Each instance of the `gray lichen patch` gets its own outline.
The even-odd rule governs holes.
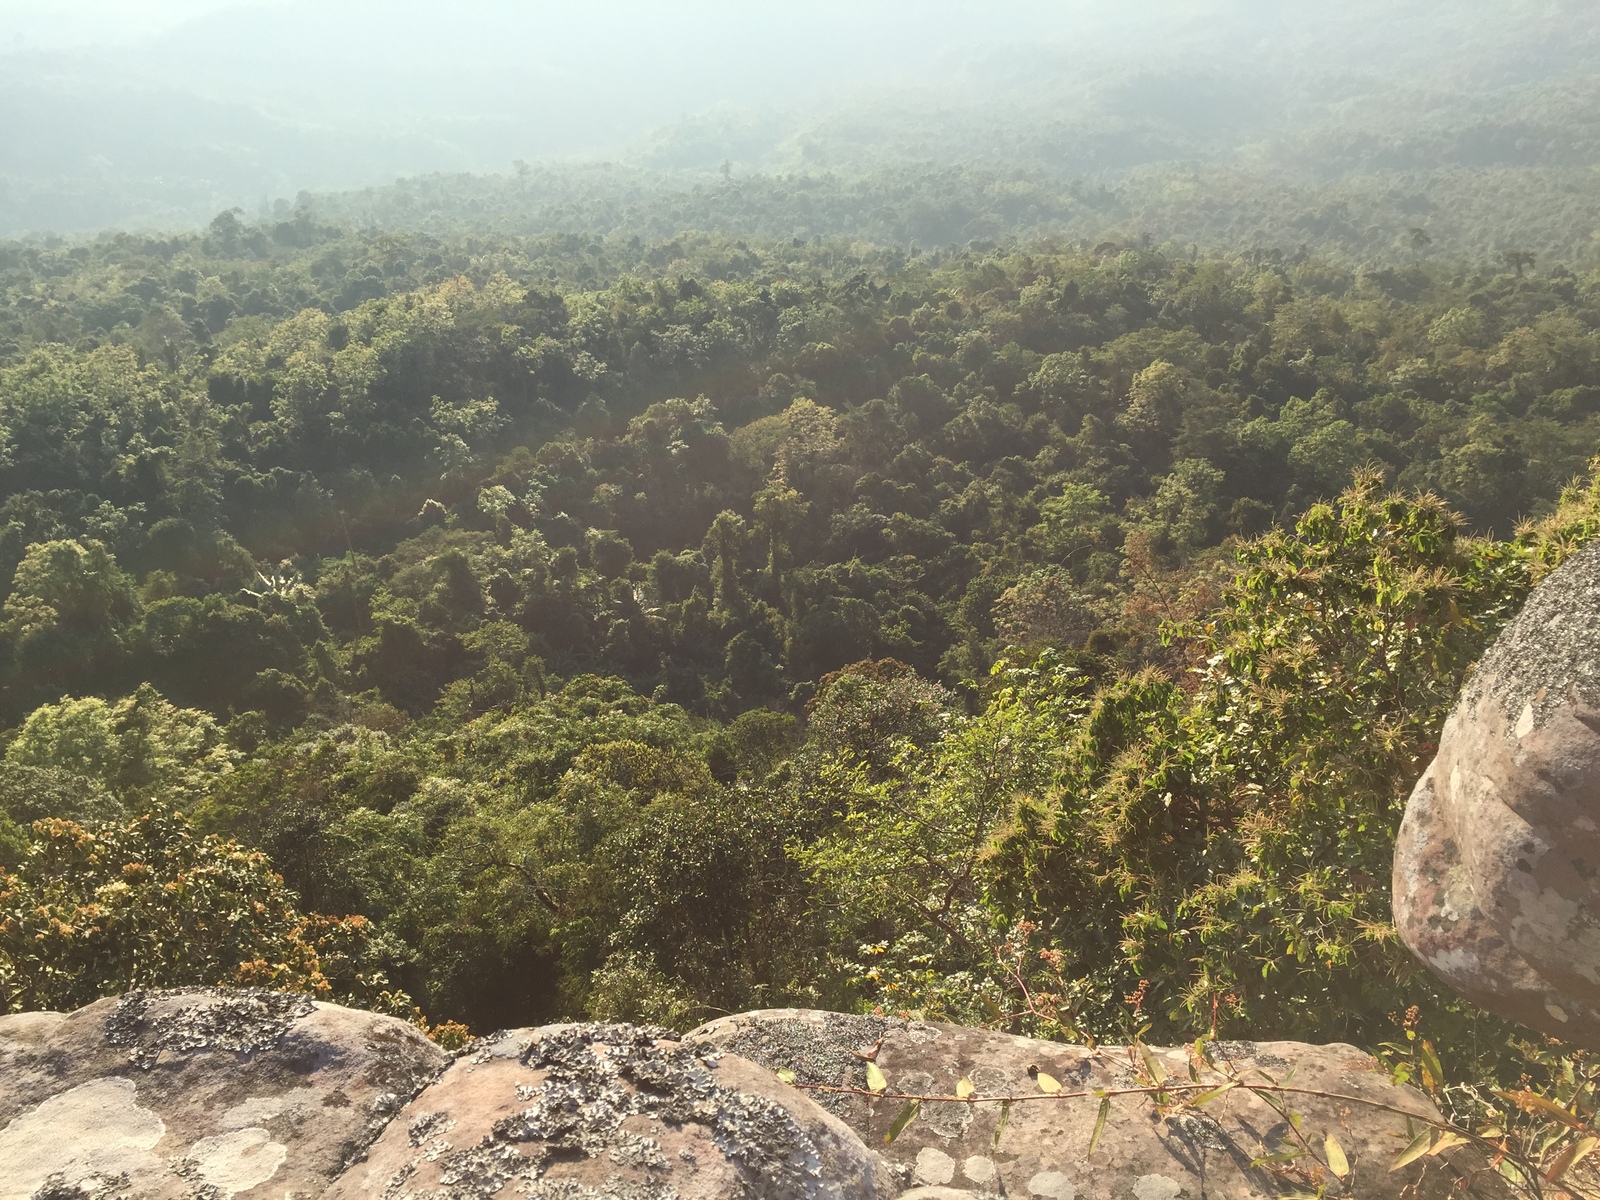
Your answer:
[[[638,1137],[621,1128],[628,1117],[639,1116],[675,1125],[697,1124],[709,1127],[714,1142],[728,1160],[738,1164],[756,1189],[749,1194],[777,1199],[808,1196],[814,1190],[819,1156],[809,1137],[787,1110],[772,1100],[722,1087],[714,1077],[715,1053],[662,1041],[668,1031],[609,1025],[577,1025],[557,1030],[533,1042],[521,1057],[525,1065],[546,1072],[533,1106],[521,1113],[518,1140],[538,1139],[547,1152],[636,1156],[647,1154]],[[666,1166],[659,1158],[645,1165]]]
[[[1590,704],[1600,703],[1600,606],[1594,602],[1600,591],[1600,544],[1576,552],[1532,592],[1521,612],[1507,625],[1484,656],[1461,693],[1456,712],[1472,711],[1486,694],[1493,698],[1520,734],[1539,726],[1551,710],[1570,702],[1573,693]]]
[[[516,1109],[466,1137],[438,1112],[419,1113],[407,1127],[408,1140],[438,1171],[433,1192],[409,1172],[392,1182],[388,1196],[447,1196],[454,1200],[477,1200],[514,1191],[526,1197],[619,1197],[666,1200],[679,1194],[672,1184],[720,1156],[738,1182],[728,1196],[759,1200],[805,1200],[832,1192],[822,1176],[824,1154],[794,1114],[771,1097],[744,1092],[719,1080],[720,1052],[712,1047],[677,1044],[669,1030],[622,1025],[580,1024],[542,1029],[516,1056],[531,1076],[507,1086]],[[488,1066],[490,1058],[482,1047],[460,1060],[463,1068]],[[603,1191],[593,1190],[600,1177],[607,1181]]]
[[[766,1019],[739,1023],[731,1037],[717,1036],[718,1047],[772,1070],[792,1070],[798,1083],[865,1088],[865,1056],[893,1030],[908,1028],[905,1021],[888,1017],[826,1013],[818,1019]],[[811,1097],[837,1115],[844,1115],[850,1104],[850,1097],[834,1093],[814,1092]]]
[[[130,1048],[130,1061],[148,1071],[164,1051],[185,1054],[206,1050],[230,1051],[246,1056],[275,1047],[294,1022],[314,1012],[313,1002],[305,996],[254,989],[229,990],[212,988],[169,991],[134,991],[123,995],[105,1022],[105,1037],[111,1045]],[[192,1001],[174,1007],[161,1002],[180,996]],[[166,1008],[153,1017],[151,1011]]]

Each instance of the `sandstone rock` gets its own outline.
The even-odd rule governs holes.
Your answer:
[[[1252,1080],[1295,1072],[1293,1086],[1334,1093],[1349,1101],[1296,1096],[1290,1106],[1304,1117],[1300,1131],[1320,1149],[1328,1132],[1334,1133],[1354,1169],[1348,1185],[1323,1175],[1309,1159],[1252,1167],[1252,1161],[1297,1148],[1292,1128],[1261,1099],[1237,1088],[1196,1111],[1161,1112],[1144,1096],[1116,1097],[1095,1154],[1088,1153],[1099,1105],[1094,1098],[1034,1099],[1012,1103],[1003,1130],[999,1103],[929,1102],[890,1146],[883,1141],[904,1102],[812,1092],[895,1165],[904,1186],[929,1199],[969,1194],[1048,1200],[1196,1200],[1310,1192],[1325,1182],[1328,1197],[1358,1195],[1364,1200],[1505,1196],[1504,1184],[1465,1146],[1391,1174],[1393,1159],[1410,1142],[1405,1115],[1363,1106],[1357,1099],[1376,1101],[1419,1116],[1438,1116],[1422,1094],[1393,1085],[1371,1057],[1349,1045],[1215,1043],[1218,1059]],[[1042,1070],[1070,1092],[1138,1085],[1127,1049],[1068,1046],[956,1026],[798,1010],[771,1010],[720,1019],[685,1036],[685,1045],[715,1046],[775,1070],[793,1070],[799,1083],[865,1087],[865,1055],[873,1055],[895,1093],[952,1096],[961,1077],[971,1079],[979,1096],[1043,1096],[1035,1077]],[[1171,1077],[1186,1080],[1190,1056],[1184,1048],[1153,1051]]]
[[[899,1193],[891,1172],[847,1126],[760,1067],[706,1045],[684,1046],[669,1031],[621,1025],[556,1025],[499,1034],[464,1053],[444,1075],[403,1110],[362,1162],[326,1193],[327,1200],[477,1200],[495,1195],[555,1200],[736,1200],[879,1200]]]
[[[1397,927],[1403,941],[1455,990],[1485,1008],[1560,1038],[1600,1048],[1600,545],[1576,553],[1544,582],[1484,656],[1443,728],[1438,754],[1413,791],[1399,835],[1394,863],[1393,900]]]
[[[257,991],[132,992],[67,1014],[29,1013],[0,1018],[0,1200],[286,1200],[313,1200],[375,1138],[395,1112],[445,1066],[449,1058],[406,1022],[291,995]]]

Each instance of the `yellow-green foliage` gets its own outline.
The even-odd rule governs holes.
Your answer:
[[[15,874],[0,873],[0,1011],[74,1008],[106,995],[137,988],[207,985],[260,986],[307,992],[324,998],[347,995],[393,1007],[403,999],[383,995],[382,978],[361,974],[358,963],[368,928],[364,918],[331,919],[299,913],[294,897],[261,853],[224,839],[196,834],[178,815],[157,811],[125,824],[88,828],[63,819],[36,822],[32,849]]]

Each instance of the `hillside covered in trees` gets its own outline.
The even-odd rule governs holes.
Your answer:
[[[1140,245],[1033,243],[922,254],[833,241],[356,232],[301,211],[258,226],[225,212],[202,234],[0,246],[0,579],[0,721],[7,730],[0,785],[0,999],[8,1008],[60,1005],[175,975],[294,983],[484,1029],[583,1014],[682,1023],[766,1003],[888,1007],[981,1022],[1009,1014],[1034,1032],[1108,1037],[1134,1016],[1173,1034],[1207,1027],[1378,1041],[1413,1003],[1439,1023],[1471,1021],[1406,961],[1388,926],[1387,860],[1400,805],[1464,671],[1539,575],[1595,529],[1594,494],[1561,488],[1584,471],[1600,431],[1600,277],[1514,254],[1484,269],[1431,260],[1356,269],[1309,253],[1196,254]],[[197,927],[181,914],[240,903],[256,917]]]

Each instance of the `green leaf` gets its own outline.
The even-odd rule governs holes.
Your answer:
[[[882,1092],[887,1090],[888,1084],[886,1077],[876,1063],[870,1061],[865,1064],[867,1088],[875,1092]]]
[[[958,1099],[967,1099],[974,1095],[976,1089],[970,1078],[962,1077],[956,1086],[955,1093]]]
[[[1444,1130],[1427,1152],[1430,1156],[1439,1154],[1448,1149],[1469,1143],[1469,1138]]]
[[[1230,1080],[1221,1085],[1204,1092],[1190,1100],[1189,1104],[1194,1107],[1201,1107],[1220,1096],[1238,1086],[1237,1081]]]
[[[1140,1042],[1137,1048],[1152,1079],[1157,1085],[1166,1081],[1167,1073],[1164,1066],[1151,1050]]]
[[[1101,1139],[1110,1112],[1111,1102],[1109,1097],[1101,1097],[1096,1119],[1086,1156],[1092,1156],[1095,1152]]]
[[[1331,1130],[1325,1137],[1324,1150],[1329,1168],[1342,1179],[1350,1175],[1350,1166],[1343,1148]]]
[[[1004,1100],[1001,1104],[999,1116],[993,1142],[993,1147],[998,1148],[1002,1134],[1008,1124],[1011,1106],[1011,1100]]]
[[[920,1100],[912,1100],[903,1107],[892,1123],[884,1139],[885,1143],[892,1143],[916,1117],[920,1110]]]
[[[1420,1158],[1430,1150],[1435,1132],[1430,1126],[1418,1134],[1406,1149],[1402,1151],[1390,1168],[1391,1171],[1398,1170]]]
[[[1421,1061],[1422,1071],[1422,1082],[1425,1089],[1431,1093],[1436,1093],[1443,1087],[1445,1080],[1443,1068],[1431,1042],[1423,1039],[1419,1044],[1417,1053]]]
[[[782,1082],[793,1086],[797,1081],[797,1077],[794,1071],[787,1069],[780,1069],[775,1072],[777,1078]]]

